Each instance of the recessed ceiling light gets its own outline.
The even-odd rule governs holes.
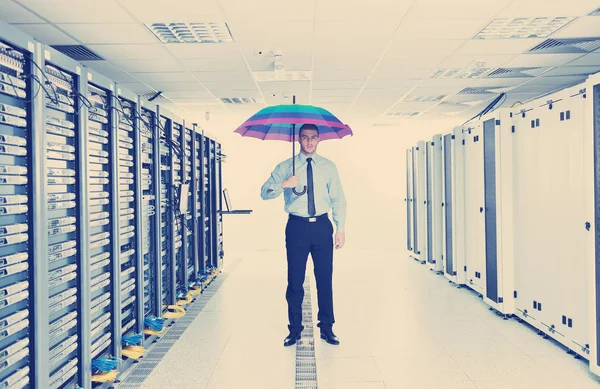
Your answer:
[[[290,71],[282,70],[280,71],[254,71],[253,74],[254,77],[257,82],[278,81],[310,81],[312,76],[312,71]]]
[[[144,24],[163,43],[219,43],[232,42],[233,39],[226,23],[198,22],[180,22],[176,23],[162,23]]]
[[[560,29],[576,18],[574,17],[540,17],[538,18],[506,18],[496,19],[491,22],[480,32],[473,39],[504,39],[527,38],[543,38],[548,36]]]
[[[239,98],[236,97],[232,98],[221,98],[221,101],[226,104],[249,104],[258,103],[260,102],[256,99],[251,97],[247,97]]]

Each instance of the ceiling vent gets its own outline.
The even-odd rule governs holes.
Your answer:
[[[100,61],[104,60],[104,59],[90,50],[86,47],[82,45],[56,45],[51,47],[77,61]]]
[[[226,23],[202,22],[178,22],[174,23],[162,23],[144,24],[162,43],[224,43],[233,41],[230,31]]]
[[[258,103],[260,102],[256,99],[251,97],[249,98],[246,97],[242,98],[221,98],[221,101],[226,104],[232,104],[236,105],[245,104],[251,104]]]
[[[442,100],[447,96],[445,95],[424,95],[420,96],[410,95],[411,96],[407,96],[401,101],[406,102],[438,102]]]
[[[504,93],[515,88],[512,86],[510,87],[467,87],[457,93],[459,94],[497,94]]]
[[[394,111],[386,113],[386,116],[406,117],[413,117],[418,116],[421,112],[414,111],[412,112],[407,112],[397,111],[395,112]]]
[[[493,78],[530,78],[535,77],[541,74],[550,69],[545,67],[530,67],[526,68],[498,68],[486,75],[486,77]]]
[[[147,100],[154,97],[153,101],[156,100],[162,100],[166,98],[161,94],[158,94],[158,96],[157,96],[157,92],[153,91],[152,92],[148,92],[143,94],[142,97]]]
[[[572,38],[568,39],[549,39],[536,46],[525,53],[527,54],[531,53],[538,54],[557,54],[580,53],[588,53],[600,48],[600,38]]]
[[[496,19],[491,22],[480,32],[473,39],[507,39],[530,38],[543,38],[547,37],[572,21],[576,17],[534,17],[532,18],[504,18]]]

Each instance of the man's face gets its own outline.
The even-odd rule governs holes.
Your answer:
[[[300,138],[301,150],[306,154],[312,154],[316,152],[319,141],[319,133],[315,130],[305,129],[300,132]]]

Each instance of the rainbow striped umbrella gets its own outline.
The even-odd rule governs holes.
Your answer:
[[[292,142],[293,148],[292,156],[295,156],[295,142],[299,140],[295,130],[297,124],[300,128],[303,124],[314,124],[319,128],[319,140],[340,139],[348,135],[353,135],[351,128],[342,122],[330,112],[322,108],[310,105],[305,105],[295,104],[295,96],[294,96],[292,105],[280,105],[267,107],[261,110],[252,116],[239,126],[234,132],[241,134],[243,136],[257,138],[263,140],[276,140]],[[303,192],[296,192],[295,188],[293,192],[299,195],[305,193],[306,187]],[[293,174],[295,174],[295,159],[293,159]]]

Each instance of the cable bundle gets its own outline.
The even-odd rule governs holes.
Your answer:
[[[182,317],[185,316],[185,312],[184,308],[181,307],[176,305],[169,305],[167,308],[167,312],[164,313],[162,317],[166,319],[177,319]]]
[[[155,318],[145,318],[144,322],[145,328],[144,333],[148,335],[160,336],[162,333],[164,324],[164,320],[163,318],[159,318],[153,317]]]
[[[193,299],[190,293],[186,294],[186,295],[178,297],[177,305],[181,306],[186,305],[187,305],[192,302]]]
[[[115,357],[109,357],[111,358],[95,359],[92,360],[92,370],[99,373],[92,375],[91,380],[94,382],[114,382],[117,377],[118,373],[117,367],[121,361]]]
[[[122,344],[125,348],[127,346],[139,344],[142,340],[144,335],[140,334],[134,334],[132,335],[127,335],[122,337]]]
[[[189,294],[193,296],[198,296],[201,292],[202,290],[200,286],[197,286],[195,285],[190,287]]]

